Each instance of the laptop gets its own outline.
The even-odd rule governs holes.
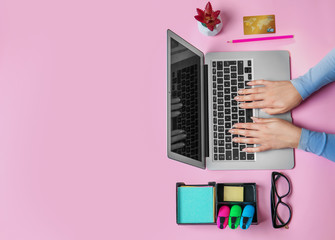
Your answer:
[[[284,149],[253,153],[246,153],[241,150],[246,147],[253,147],[253,145],[231,142],[235,136],[228,132],[236,122],[252,122],[251,117],[267,118],[274,117],[283,119],[292,122],[291,113],[269,115],[257,109],[242,109],[238,107],[238,103],[234,99],[239,89],[248,88],[247,82],[256,79],[279,80],[290,80],[290,57],[288,51],[256,51],[234,52],[210,52],[205,55],[199,50],[169,29],[167,35],[167,145],[168,157],[174,160],[204,169],[215,170],[240,170],[263,169],[290,169],[294,167],[294,156],[293,149]]]

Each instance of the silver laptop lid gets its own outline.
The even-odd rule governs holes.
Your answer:
[[[190,44],[170,30],[167,33],[167,149],[169,158],[201,168],[205,168],[205,162],[204,117],[204,98],[203,94],[204,84],[204,54],[199,50]]]

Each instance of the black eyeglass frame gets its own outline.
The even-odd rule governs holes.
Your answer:
[[[279,228],[286,227],[289,223],[291,219],[292,215],[292,211],[290,206],[286,203],[282,201],[282,199],[289,195],[291,191],[291,185],[289,180],[286,176],[281,173],[277,172],[272,172],[271,181],[271,208],[272,224],[274,228]],[[289,188],[287,193],[281,196],[279,196],[279,195],[276,188],[276,181],[281,177],[283,177],[288,183]],[[286,223],[279,217],[277,211],[279,204],[282,204],[288,208],[289,212],[289,217]],[[275,203],[275,196],[277,197],[278,201],[279,202]],[[278,219],[281,224],[277,224],[276,220]]]

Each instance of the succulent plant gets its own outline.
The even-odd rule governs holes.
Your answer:
[[[197,20],[200,22],[211,31],[213,31],[216,25],[220,23],[221,22],[218,18],[220,11],[213,11],[212,6],[210,2],[209,1],[206,5],[205,9],[204,11],[198,8],[197,9],[196,8],[198,15],[194,16],[196,20]]]

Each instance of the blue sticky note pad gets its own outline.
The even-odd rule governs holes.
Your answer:
[[[214,223],[214,187],[178,187],[178,202],[177,200],[178,208],[178,223]]]

